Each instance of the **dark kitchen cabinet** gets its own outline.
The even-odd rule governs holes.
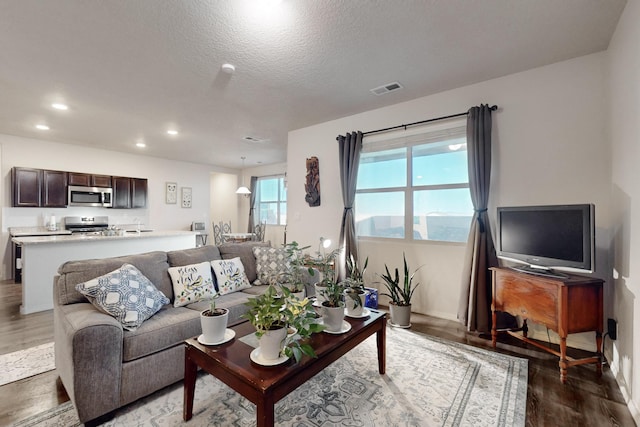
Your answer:
[[[82,173],[68,172],[68,184],[73,186],[96,187],[112,187],[112,177],[104,175],[98,175]]]
[[[148,184],[147,179],[133,178],[131,180],[131,208],[146,208],[147,200],[147,192]]]
[[[17,207],[66,207],[67,201],[67,173],[62,171],[43,170],[30,168],[14,167],[12,170],[12,206]]]
[[[67,173],[62,171],[43,170],[41,202],[42,202],[41,206],[46,207],[67,207]]]
[[[42,171],[38,169],[15,167],[12,170],[12,186],[13,190],[12,205],[14,207],[41,207]]]
[[[113,208],[131,208],[131,179],[124,177],[112,177],[113,199]]]
[[[145,208],[146,206],[148,184],[147,179],[120,177],[112,177],[113,193],[113,208]]]

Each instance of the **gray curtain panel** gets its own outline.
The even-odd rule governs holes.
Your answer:
[[[338,135],[339,151],[339,161],[342,193],[344,208],[341,224],[339,244],[343,245],[344,249],[340,256],[338,267],[338,279],[343,279],[345,272],[345,260],[352,256],[357,263],[358,259],[355,230],[355,224],[353,212],[353,206],[355,199],[358,169],[362,147],[362,140],[363,136],[362,132],[358,131],[357,132],[347,133],[346,136]]]
[[[249,233],[253,232],[254,227],[256,223],[255,213],[257,196],[256,193],[257,183],[258,177],[252,175],[250,182],[250,207],[248,221],[248,227],[247,232]]]
[[[487,105],[482,105],[478,107],[473,107],[468,111],[467,124],[467,140],[469,183],[471,197],[474,208],[474,213],[470,229],[463,269],[461,293],[458,314],[458,319],[466,326],[468,331],[489,332],[491,328],[491,299],[492,289],[489,268],[497,265],[497,259],[491,233],[487,210],[490,185],[491,161],[491,131],[492,125],[491,108]]]

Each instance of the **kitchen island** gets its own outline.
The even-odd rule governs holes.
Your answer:
[[[97,234],[43,235],[39,236],[13,237],[12,242],[21,246],[22,282],[22,297],[21,314],[26,314],[53,309],[53,282],[59,267],[65,262],[74,260],[95,259],[136,254],[145,252],[178,250],[196,247],[196,233],[188,231],[149,231],[147,232],[127,232],[123,235],[105,236]]]

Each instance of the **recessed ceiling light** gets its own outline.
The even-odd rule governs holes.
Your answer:
[[[66,104],[58,103],[54,103],[50,106],[52,106],[52,108],[59,110],[68,110],[68,106]]]
[[[145,148],[146,146],[147,145],[143,142],[138,142],[137,141],[136,146],[140,148]]]
[[[50,128],[50,127],[44,124],[37,124],[35,127],[40,130],[49,130]]]
[[[226,63],[221,66],[222,71],[227,74],[233,74],[235,71],[235,66],[231,64],[227,63]]]
[[[178,134],[178,131],[176,130],[170,129],[172,130],[167,130],[167,134],[172,135],[174,136]]]

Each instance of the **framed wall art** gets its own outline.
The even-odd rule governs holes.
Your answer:
[[[192,206],[192,188],[190,187],[183,187],[182,186],[181,191],[182,208],[191,208]]]
[[[166,182],[165,187],[165,198],[166,196],[165,203],[168,204],[177,204],[177,183],[175,182]]]

